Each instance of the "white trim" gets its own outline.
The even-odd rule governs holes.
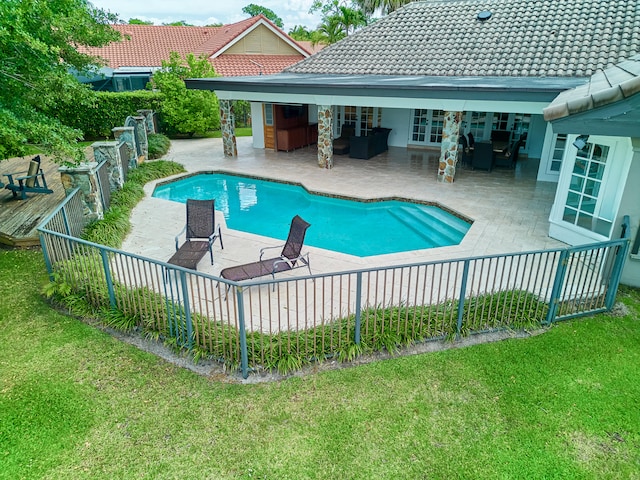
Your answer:
[[[578,135],[568,135],[567,142],[568,146],[562,165],[554,202],[552,206],[549,218],[550,225],[549,236],[572,245],[579,245],[595,241],[603,241],[608,240],[616,234],[615,228],[615,221],[618,216],[624,188],[620,188],[620,182],[627,177],[631,162],[630,147],[628,143],[628,138],[620,137],[597,136],[591,135],[588,142],[609,146],[605,169],[597,199],[597,204],[594,215],[606,219],[599,214],[603,201],[607,201],[603,214],[612,224],[609,235],[605,236],[562,220],[570,182],[575,162],[577,150],[571,145]]]
[[[209,56],[210,60],[216,58],[236,44],[255,29],[262,25],[267,28],[306,58],[310,56],[310,54],[296,43],[292,41],[292,39],[285,34],[278,28],[276,28],[270,23],[261,18],[257,22],[237,36],[218,50]],[[241,98],[234,98],[237,100]]]
[[[547,106],[548,102],[496,101],[453,99],[414,98],[392,97],[357,96],[303,94],[297,95],[289,93],[274,93],[235,91],[226,91],[214,90],[219,99],[228,100],[244,100],[268,103],[294,103],[324,105],[337,105],[410,109],[425,109],[451,111],[470,111],[516,113],[542,115],[542,109]]]

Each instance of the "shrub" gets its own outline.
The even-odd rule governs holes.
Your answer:
[[[170,61],[163,61],[163,69],[153,74],[152,81],[154,87],[159,89],[162,94],[162,101],[161,112],[164,131],[169,135],[184,134],[191,136],[195,134],[202,135],[211,130],[216,130],[220,128],[219,108],[217,98],[213,92],[202,90],[188,90],[184,82],[185,78],[198,78],[215,76],[213,68],[205,57],[196,58],[193,54],[188,54],[184,60],[175,52],[171,52]]]
[[[129,92],[96,92],[83,102],[59,102],[56,107],[56,116],[64,124],[82,131],[85,139],[99,139],[112,138],[112,128],[123,125],[127,117],[137,114],[137,110],[146,109],[157,111],[161,110],[161,96],[158,92],[146,91],[141,90]]]
[[[149,159],[156,159],[161,157],[167,153],[170,147],[170,139],[166,136],[162,134],[148,134],[148,153]]]
[[[131,211],[144,196],[143,186],[149,181],[184,172],[184,167],[178,163],[160,160],[154,162],[144,163],[130,173],[128,179],[121,190],[114,192],[111,198],[111,205],[104,218],[88,225],[82,237],[92,242],[115,248],[119,248],[130,229],[130,217]]]

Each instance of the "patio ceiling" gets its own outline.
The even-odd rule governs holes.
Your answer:
[[[550,77],[455,77],[421,76],[353,75],[304,74],[282,73],[276,75],[224,78],[186,79],[187,88],[214,91],[219,98],[229,100],[243,100],[265,102],[300,103],[322,105],[346,105],[373,106],[393,108],[425,108],[458,111],[494,111],[539,114],[561,92],[585,83],[585,78]]]

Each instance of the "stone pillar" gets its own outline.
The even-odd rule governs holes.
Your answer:
[[[142,158],[138,158],[138,164],[148,159],[148,141],[146,125],[146,121],[145,117],[141,116],[134,116],[130,118],[132,118],[135,122],[134,129],[135,127],[135,134],[136,140],[139,144],[140,149],[139,153]]]
[[[237,157],[237,146],[235,134],[235,119],[233,113],[233,102],[229,100],[219,100],[221,132],[222,136],[224,155],[228,157]]]
[[[122,163],[119,152],[118,146],[118,142],[111,141],[109,142],[94,142],[92,146],[94,153],[95,161],[99,164],[106,160],[109,180],[110,190],[113,191],[121,189],[124,183],[124,175]]]
[[[317,156],[318,160],[318,166],[322,168],[331,169],[333,166],[333,131],[332,110],[330,105],[318,105],[318,140],[317,144],[318,148],[318,152]]]
[[[458,142],[460,129],[460,125],[462,118],[462,112],[454,112],[444,111],[444,117],[441,150],[441,154],[439,162],[438,177],[438,182],[449,183],[453,183],[455,176],[456,167],[458,158]]]
[[[155,118],[154,111],[149,109],[141,109],[136,112],[141,116],[145,118],[146,126],[146,130],[148,134],[157,133],[157,128],[155,122]]]
[[[83,207],[83,213],[90,221],[102,219],[103,217],[105,208],[102,201],[97,174],[98,162],[92,162],[88,163],[83,163],[73,167],[60,167],[61,182],[67,196],[74,188],[79,188],[82,193]]]
[[[127,145],[129,154],[127,158],[121,158],[122,162],[127,162],[129,169],[135,169],[138,165],[138,161],[136,151],[134,131],[134,127],[116,127],[112,129],[115,139],[119,145],[123,143]]]

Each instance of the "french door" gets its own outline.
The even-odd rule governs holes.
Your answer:
[[[409,143],[414,145],[437,146],[441,144],[444,121],[444,112],[441,110],[415,109],[411,112],[413,112],[411,124],[412,125],[410,134]]]

